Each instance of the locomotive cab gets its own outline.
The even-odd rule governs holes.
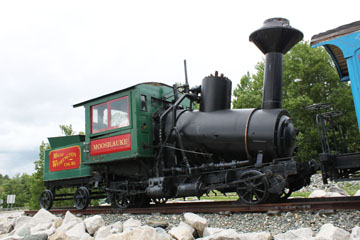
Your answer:
[[[117,171],[116,174],[124,175],[140,174],[137,170],[132,171],[123,166],[128,162],[130,167],[132,161],[149,161],[154,157],[153,142],[152,115],[157,111],[165,107],[166,103],[170,104],[172,98],[164,100],[167,94],[172,92],[172,87],[159,83],[143,83],[112,93],[99,97],[74,105],[74,107],[84,106],[85,110],[85,127],[86,135],[85,139],[86,159],[85,157],[86,164],[93,165],[99,165],[106,163],[121,164],[120,169],[126,169],[126,171]]]

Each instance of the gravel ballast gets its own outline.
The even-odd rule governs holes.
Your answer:
[[[274,235],[285,232],[289,230],[293,230],[301,228],[311,228],[315,233],[319,232],[321,226],[327,223],[331,223],[335,226],[350,232],[352,228],[359,225],[360,221],[360,212],[353,210],[346,210],[342,211],[302,211],[290,212],[268,213],[253,213],[201,214],[197,214],[207,219],[209,227],[224,228],[229,229],[231,228],[244,233],[266,231]],[[178,225],[180,221],[184,221],[183,214],[161,214],[143,215],[124,214],[120,215],[101,215],[107,225],[119,221],[125,221],[131,217],[135,219],[140,220],[142,224],[147,224],[152,221],[158,221],[168,223],[168,228],[170,228]],[[334,185],[342,186],[346,183],[330,183],[325,186],[322,182],[320,174],[314,174],[311,179],[311,185],[301,190],[302,191],[311,192],[317,189],[323,189],[325,190]],[[349,183],[356,185],[360,185],[360,182],[355,181]]]

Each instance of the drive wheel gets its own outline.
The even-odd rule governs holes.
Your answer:
[[[269,183],[265,175],[260,172],[256,170],[250,170],[245,172],[240,175],[240,182],[237,188],[237,193],[240,199],[245,203],[249,205],[252,205],[261,203],[267,200],[267,199],[269,195],[268,189],[269,187]]]
[[[53,201],[53,193],[49,190],[45,190],[40,196],[40,206],[45,209],[48,210],[52,207]]]
[[[283,191],[282,195],[280,195],[280,200],[284,200],[288,199],[291,195],[292,194],[292,190],[288,188],[285,188]]]
[[[129,196],[121,193],[114,193],[114,197],[113,199],[112,206],[115,207],[123,209],[125,209],[131,206],[134,202],[134,198],[133,196]]]
[[[77,209],[82,210],[86,208],[90,202],[90,195],[89,190],[85,187],[81,187],[77,189],[74,195],[74,204]]]
[[[168,199],[166,198],[153,198],[152,201],[153,202],[157,205],[165,204],[166,203]]]

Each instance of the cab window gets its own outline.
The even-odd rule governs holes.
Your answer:
[[[97,105],[91,107],[91,115],[92,129],[92,133],[95,133],[123,127],[129,126],[130,122],[129,121],[129,111],[128,96],[127,96],[113,100]]]

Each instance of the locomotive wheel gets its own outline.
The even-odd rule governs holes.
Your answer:
[[[53,193],[49,190],[45,190],[40,196],[40,206],[45,209],[48,210],[52,207],[53,201]]]
[[[153,198],[152,201],[153,202],[157,205],[164,204],[166,203],[168,199],[166,198]]]
[[[113,207],[119,207],[117,208],[125,209],[131,206],[134,202],[134,196],[128,196],[121,193],[114,193],[114,198],[112,204]]]
[[[245,172],[240,175],[240,182],[237,188],[237,193],[240,199],[245,203],[251,205],[258,204],[263,202],[266,201],[269,195],[268,189],[269,187],[269,183],[266,177],[260,172],[256,170],[250,170]]]
[[[288,188],[285,188],[283,191],[282,195],[280,195],[280,200],[284,200],[288,199],[288,196],[289,198],[292,193],[292,190]]]
[[[90,195],[89,190],[85,187],[81,187],[77,189],[74,195],[74,204],[77,209],[82,210],[86,208],[90,202]]]

